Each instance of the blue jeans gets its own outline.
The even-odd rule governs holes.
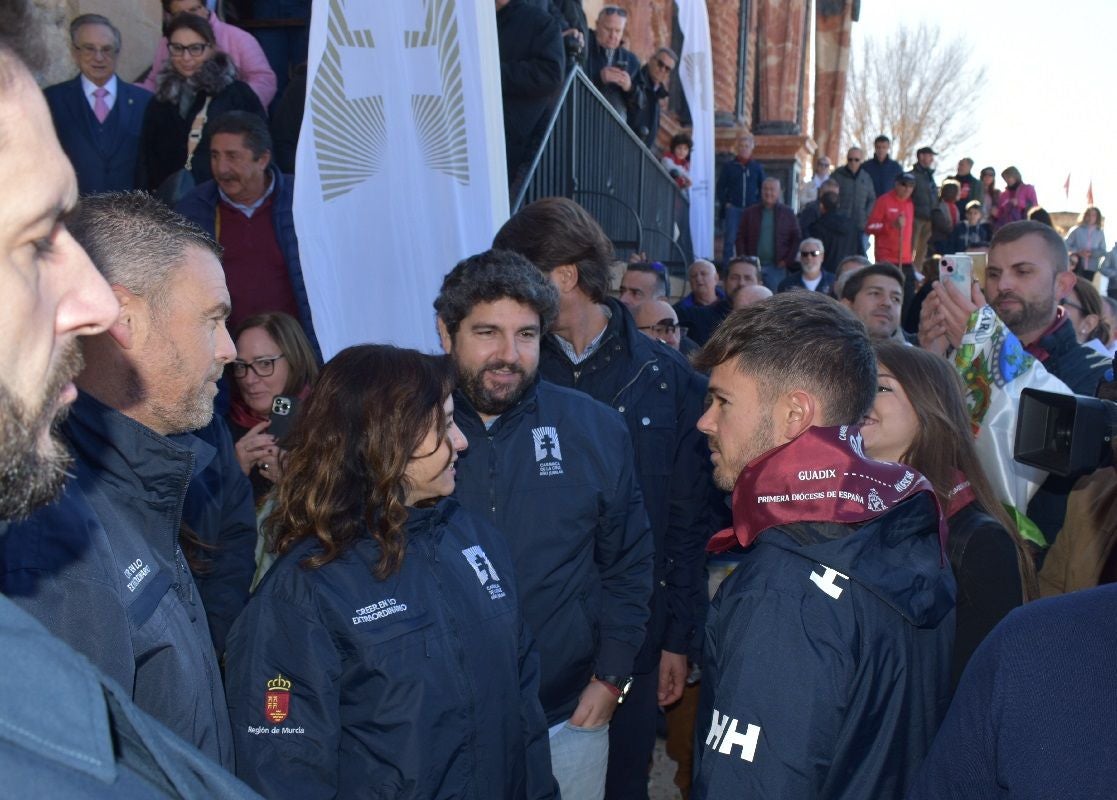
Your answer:
[[[726,205],[723,221],[723,267],[735,253],[735,247],[741,219],[743,214],[743,208],[730,205]]]
[[[609,748],[608,724],[595,728],[581,728],[572,725],[567,721],[551,727],[549,732],[551,754],[552,772],[559,786],[563,800],[603,800]]]

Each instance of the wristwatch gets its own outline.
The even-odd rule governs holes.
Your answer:
[[[624,677],[609,675],[598,675],[594,674],[594,679],[602,684],[616,696],[618,705],[623,703],[630,691],[633,680],[632,676]]]

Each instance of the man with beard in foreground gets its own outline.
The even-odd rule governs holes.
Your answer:
[[[0,196],[0,294],[5,301],[0,340],[0,537],[10,537],[7,520],[23,518],[56,495],[70,463],[63,445],[51,436],[51,427],[77,395],[72,380],[82,366],[77,337],[99,335],[115,322],[119,308],[110,289],[63,224],[78,195],[74,174],[54,135],[45,102],[24,62],[42,68],[42,47],[34,16],[25,1],[0,4],[0,180],[9,190]],[[202,797],[227,798],[255,796],[210,760],[138,709],[124,690],[7,599],[0,596],[0,648],[5,653],[0,682],[0,766],[5,794],[22,797],[92,797],[101,798]]]
[[[86,367],[75,377],[79,393],[62,432],[76,462],[60,499],[14,527],[3,544],[0,571],[4,593],[131,692],[135,703],[225,768],[233,767],[232,739],[222,683],[204,608],[180,542],[191,540],[182,523],[184,498],[191,476],[214,460],[216,448],[196,436],[185,435],[210,423],[219,377],[236,352],[224,322],[231,308],[216,243],[200,229],[144,192],[102,194],[85,198],[67,222],[76,239],[111,286],[121,310],[107,331],[82,341]]]
[[[620,414],[581,393],[538,379],[540,341],[558,313],[558,292],[533,264],[514,252],[496,250],[463,260],[446,276],[435,305],[441,342],[459,374],[454,417],[471,446],[457,461],[457,497],[465,508],[488,518],[507,538],[520,584],[524,616],[536,637],[541,663],[540,697],[550,728],[552,768],[563,797],[600,799],[604,793],[610,719],[628,691],[634,660],[644,638],[652,586],[652,536],[635,472],[631,440]]]
[[[715,594],[707,619],[694,800],[734,797],[901,798],[924,757],[949,701],[951,652],[954,633],[954,582],[941,551],[945,528],[931,484],[908,466],[871,461],[862,455],[858,423],[871,407],[878,388],[875,360],[865,328],[836,301],[813,292],[787,292],[730,315],[695,360],[699,369],[710,369],[709,406],[697,426],[709,439],[716,484],[733,495],[733,527],[710,540],[715,552],[743,546],[740,563]]]

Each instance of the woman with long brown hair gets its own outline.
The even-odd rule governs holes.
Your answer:
[[[866,453],[876,460],[899,462],[913,467],[929,479],[948,518],[949,534],[947,552],[958,584],[957,625],[953,662],[953,676],[955,685],[974,650],[1002,617],[1017,606],[1038,596],[1034,563],[1011,518],[998,501],[978,460],[960,378],[945,359],[914,347],[887,342],[874,344],[878,361],[878,392],[876,402],[863,424],[862,431]]]
[[[546,723],[538,701],[538,661],[523,626],[509,555],[499,533],[486,522],[463,511],[453,498],[456,454],[468,445],[453,419],[453,368],[446,359],[388,346],[362,345],[344,350],[325,366],[293,429],[284,474],[276,486],[276,507],[266,524],[279,557],[229,635],[226,690],[235,732],[238,775],[268,798],[389,797],[549,798],[553,795]]]

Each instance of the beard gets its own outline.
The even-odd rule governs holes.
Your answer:
[[[1046,328],[1054,318],[1056,311],[1056,302],[1053,296],[1041,302],[1029,302],[1020,296],[1012,292],[1004,292],[997,295],[993,300],[991,304],[999,317],[1013,333],[1027,333]],[[1019,308],[1004,310],[1000,306],[1004,299],[1011,299],[1019,303]]]
[[[161,334],[158,350],[147,352],[144,357],[152,364],[158,365],[152,373],[168,377],[157,387],[134,371],[129,372],[127,395],[132,405],[147,405],[147,411],[158,425],[160,433],[168,436],[196,431],[207,426],[213,418],[215,394],[209,388],[212,381],[219,380],[223,372],[223,365],[215,361],[202,383],[190,379],[191,370],[174,340]]]
[[[751,435],[735,453],[729,453],[721,449],[719,441],[715,438],[710,438],[710,447],[720,452],[720,462],[715,465],[713,479],[716,486],[725,493],[732,491],[740,475],[749,463],[777,445],[773,434],[772,415],[770,409],[761,418],[758,425]]]
[[[517,364],[493,360],[474,371],[469,371],[459,362],[454,362],[457,369],[459,388],[477,412],[487,415],[500,415],[517,404],[535,380],[536,370],[529,373]],[[505,369],[521,377],[517,383],[490,388],[485,383],[485,373]]]
[[[26,517],[39,507],[55,499],[63,484],[72,459],[66,447],[57,436],[57,429],[68,410],[68,406],[57,406],[56,402],[63,387],[81,371],[83,362],[80,346],[75,340],[61,351],[58,360],[47,377],[46,386],[42,396],[33,409],[17,399],[6,386],[0,384],[0,520],[16,520]]]

